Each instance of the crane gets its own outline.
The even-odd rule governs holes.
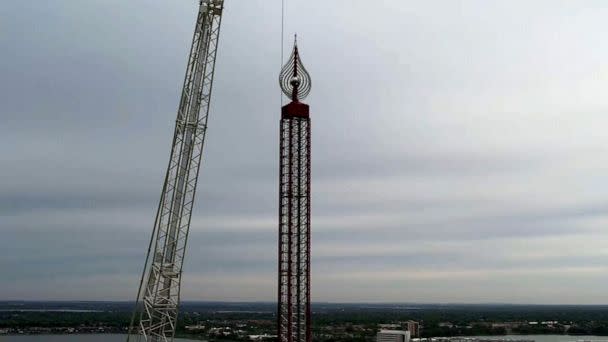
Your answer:
[[[165,342],[173,340],[176,328],[182,271],[198,177],[201,165],[213,82],[224,0],[200,0],[198,13],[177,116],[169,161],[139,287],[135,308],[129,329],[127,341]]]

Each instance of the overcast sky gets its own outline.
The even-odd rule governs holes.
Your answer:
[[[608,5],[603,1],[515,1],[287,0],[286,51],[291,47],[291,34],[297,31],[302,58],[314,81],[309,99],[313,128],[312,301],[576,303],[607,304],[608,260],[608,66]],[[134,300],[166,167],[178,101],[197,8],[195,0],[61,0],[39,1],[3,0],[0,15],[0,299]],[[205,154],[184,270],[182,300],[274,301],[276,294],[278,131],[280,96],[277,79],[280,68],[280,0],[226,0]]]

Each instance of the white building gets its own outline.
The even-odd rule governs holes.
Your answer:
[[[409,331],[393,330],[380,330],[377,335],[377,342],[410,342],[410,338],[411,336]]]
[[[252,341],[262,341],[266,340],[275,339],[277,338],[277,335],[273,335],[266,334],[262,335],[249,335],[249,339]]]

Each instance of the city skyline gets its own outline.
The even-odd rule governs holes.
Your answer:
[[[564,1],[488,3],[481,1],[428,3],[385,0],[380,9],[366,1],[288,1],[285,54],[288,58],[292,31],[297,33],[303,56],[316,84],[309,101],[315,107],[312,200],[312,302],[421,302],[607,304],[608,296],[602,286],[608,279],[607,188],[604,179],[608,161],[601,157],[608,148],[606,87],[608,51],[602,39],[608,7],[597,1],[581,5]],[[44,4],[11,0],[1,9],[0,44],[5,56],[0,62],[2,111],[0,167],[5,175],[0,182],[1,241],[0,268],[11,276],[0,278],[0,299],[63,300],[133,300],[160,192],[196,8],[195,1],[87,1],[62,0]],[[272,301],[276,296],[276,258],[279,91],[276,84],[280,67],[280,2],[227,0],[206,145],[207,164],[202,167],[183,283],[183,300]]]

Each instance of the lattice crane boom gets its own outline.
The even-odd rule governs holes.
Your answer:
[[[177,116],[170,157],[145,264],[137,297],[137,301],[127,340],[133,339],[138,341],[167,342],[173,339],[175,332],[180,294],[182,270],[196,190],[198,176],[201,164],[209,110],[224,0],[201,0]]]

